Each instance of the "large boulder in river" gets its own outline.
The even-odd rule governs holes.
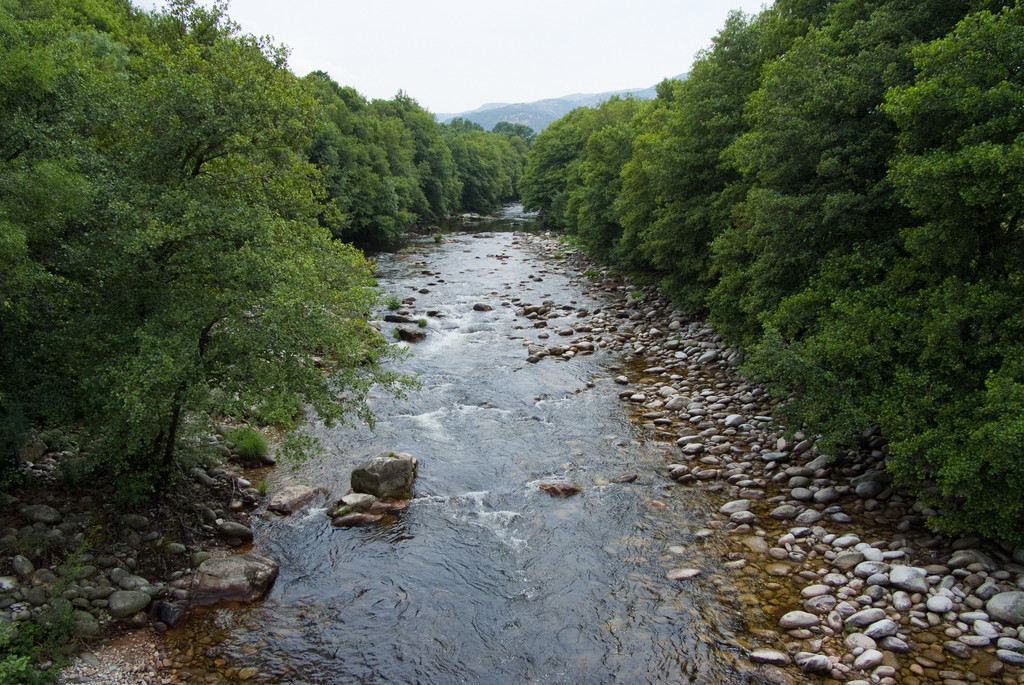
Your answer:
[[[418,342],[424,340],[426,337],[426,332],[417,326],[405,324],[400,324],[394,328],[400,340],[407,342]]]
[[[413,456],[407,453],[392,453],[388,452],[372,458],[355,469],[351,475],[351,487],[354,492],[371,494],[380,499],[408,499],[411,495],[411,490],[418,462]]]
[[[268,506],[268,510],[286,515],[297,511],[310,502],[315,498],[317,493],[315,489],[302,485],[292,485],[284,488],[273,496]]]
[[[190,593],[192,606],[208,606],[224,602],[253,602],[263,597],[269,590],[276,579],[279,569],[277,562],[265,557],[253,554],[243,554],[220,558],[211,558],[202,562],[192,580]]]

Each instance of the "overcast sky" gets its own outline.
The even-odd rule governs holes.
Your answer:
[[[369,98],[390,99],[401,89],[435,114],[464,112],[492,102],[527,102],[570,94],[649,87],[662,80],[688,71],[698,50],[708,47],[732,9],[758,13],[768,0],[505,0],[286,0],[232,0],[227,14],[247,33],[270,36],[291,48],[290,67],[300,76],[318,68]],[[152,0],[135,0],[143,8],[163,5]]]

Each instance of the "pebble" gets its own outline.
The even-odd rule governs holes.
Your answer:
[[[779,621],[779,626],[786,630],[810,627],[819,625],[820,621],[819,617],[813,614],[803,611],[791,611],[781,617]]]
[[[677,581],[692,579],[701,573],[700,569],[688,568],[681,568],[679,569],[673,569],[666,574],[667,579]]]
[[[952,610],[953,606],[953,601],[948,597],[937,595],[935,595],[928,598],[926,605],[929,612],[930,611],[939,614],[943,614]]]

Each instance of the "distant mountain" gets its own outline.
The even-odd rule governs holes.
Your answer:
[[[576,107],[597,105],[615,95],[622,96],[631,95],[637,99],[653,99],[656,95],[656,85],[645,88],[613,91],[594,94],[579,93],[528,103],[488,103],[474,110],[453,114],[437,114],[437,119],[445,124],[458,117],[472,121],[482,126],[487,130],[491,130],[496,123],[504,121],[519,124],[524,124],[539,132],[552,122],[560,118]],[[682,74],[672,78],[683,81],[688,74]]]

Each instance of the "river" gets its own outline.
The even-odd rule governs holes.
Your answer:
[[[663,473],[671,449],[634,425],[613,381],[623,360],[607,351],[528,363],[526,345],[543,332],[515,313],[517,308],[546,301],[565,307],[565,324],[604,305],[581,281],[530,250],[525,234],[538,228],[515,208],[493,223],[445,226],[434,235],[422,234],[397,253],[377,255],[379,285],[388,294],[407,301],[402,310],[425,321],[426,340],[409,345],[410,356],[395,366],[422,384],[405,399],[377,395],[370,400],[378,417],[375,428],[305,426],[323,445],[323,455],[295,470],[280,464],[271,478],[271,490],[296,481],[329,492],[317,505],[290,517],[264,516],[255,521],[256,552],[278,559],[282,571],[269,597],[254,607],[221,608],[190,621],[189,634],[204,636],[195,646],[194,668],[206,663],[208,674],[223,673],[224,663],[251,668],[252,682],[311,683],[702,683],[742,682],[731,664],[744,618],[720,598],[731,590],[712,572],[684,581],[666,580],[666,572],[681,565],[707,569],[721,563],[723,550],[699,531],[716,506],[698,489],[677,488]],[[324,509],[346,491],[351,467],[384,451],[410,452],[421,464],[409,507],[372,526],[333,529]],[[558,479],[583,488],[576,497],[554,498],[537,486]],[[639,476],[631,483],[612,482],[629,473]]]

